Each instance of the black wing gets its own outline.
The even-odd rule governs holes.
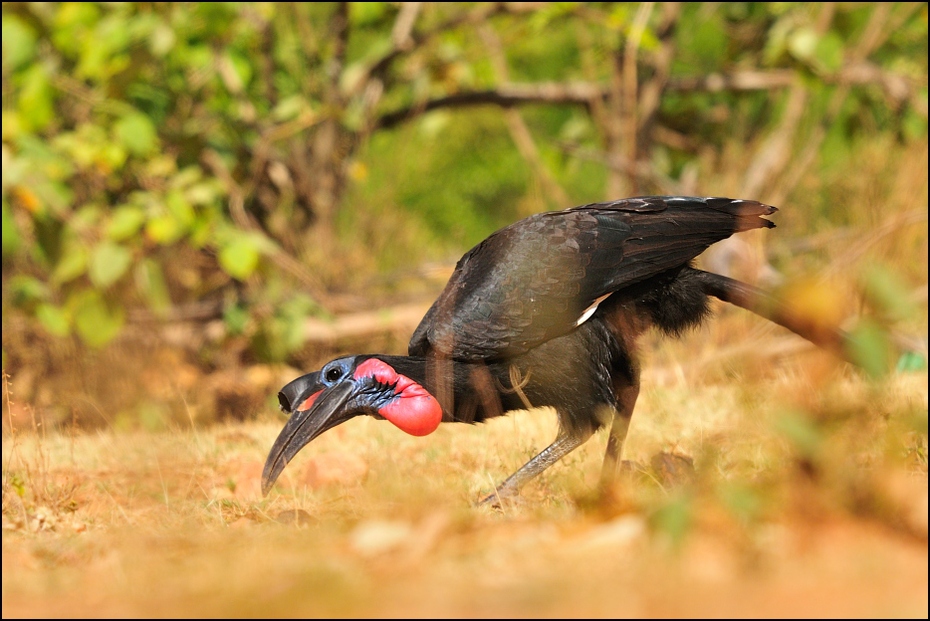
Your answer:
[[[775,225],[759,216],[773,213],[775,208],[755,202],[722,198],[642,197],[537,214],[497,231],[463,256],[447,284],[414,333],[408,348],[411,355],[423,356],[432,351],[460,360],[488,360],[520,354],[573,329],[591,306],[610,293],[687,264],[710,245],[739,231]]]

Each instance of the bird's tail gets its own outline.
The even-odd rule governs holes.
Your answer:
[[[733,217],[733,232],[735,233],[760,228],[775,228],[775,223],[762,217],[779,211],[776,207],[755,201],[739,199],[733,199],[718,197],[709,197],[702,200],[708,207],[715,211],[726,213]]]
[[[792,311],[783,303],[774,296],[760,288],[720,275],[695,269],[703,290],[707,294],[750,311],[771,321],[789,330],[822,348],[832,352],[844,360],[854,363],[849,354],[850,335],[842,329],[811,316],[804,316]]]

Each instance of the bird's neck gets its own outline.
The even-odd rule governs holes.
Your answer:
[[[447,359],[428,357],[379,355],[378,357],[393,367],[398,374],[404,375],[419,383],[437,399],[443,408],[443,422],[479,422],[491,417],[503,414],[508,408],[501,401],[507,397],[502,393],[498,365],[487,365],[483,363],[468,363]]]

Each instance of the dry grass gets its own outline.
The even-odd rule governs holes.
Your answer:
[[[750,615],[927,616],[927,372],[900,374],[882,383],[870,382],[814,353],[772,361],[762,370],[746,369],[747,378],[712,378],[732,372],[733,360],[707,365],[699,380],[660,369],[650,373],[634,421],[625,457],[646,464],[605,500],[594,493],[605,439],[601,434],[525,489],[523,503],[500,512],[472,507],[472,502],[554,437],[554,417],[547,411],[522,412],[481,426],[444,426],[430,438],[411,438],[371,418],[352,421],[322,436],[296,458],[268,499],[259,495],[260,468],[281,423],[274,421],[148,433],[110,431],[72,435],[22,430],[3,439],[3,617],[190,616],[680,616]],[[647,464],[660,451],[693,457],[697,468],[694,481],[677,486]],[[690,343],[675,345],[680,360]]]

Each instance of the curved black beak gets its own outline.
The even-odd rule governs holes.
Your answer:
[[[356,385],[354,381],[345,381],[325,389],[315,400],[308,409],[294,411],[277,438],[272,447],[265,464],[262,475],[262,494],[266,495],[291,459],[306,445],[324,432],[346,421],[360,413],[357,409],[345,407],[355,393]],[[300,400],[288,398],[287,406],[282,401],[282,407],[296,407]],[[309,394],[305,391],[302,396]]]

